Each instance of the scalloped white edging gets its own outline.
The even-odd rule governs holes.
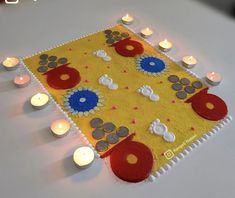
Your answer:
[[[92,32],[87,34],[82,35],[81,37],[77,37],[65,42],[60,43],[53,45],[53,46],[43,50],[35,53],[31,55],[23,57],[22,59],[21,57],[21,59],[23,63],[23,59],[27,59],[39,54],[40,54],[47,51],[51,50],[55,48],[60,47],[71,42],[73,42],[81,39],[92,35],[98,33],[107,29],[115,27],[117,25],[116,23],[107,27],[104,27],[97,31]]]
[[[220,130],[221,129],[232,120],[232,116],[228,115],[222,120],[220,120],[218,124],[217,124],[210,130],[201,137],[193,142],[193,143],[186,148],[180,153],[172,159],[168,163],[164,165],[157,171],[149,176],[146,180],[147,181],[153,182],[158,178],[166,173],[170,171],[170,169],[174,166],[180,161],[184,158],[195,149],[203,143],[207,142],[210,138],[219,132]],[[137,33],[136,33],[126,26],[126,25],[120,24],[125,27],[134,34],[138,37],[143,41],[146,42],[157,51],[162,54],[163,54],[172,61],[174,62],[185,71],[190,75],[196,78],[201,80],[201,79],[198,75],[177,62],[176,60],[175,60],[166,53],[168,52],[163,52],[156,48],[155,45],[148,40],[142,37]]]
[[[68,115],[60,106],[54,99],[51,95],[43,85],[40,81],[29,69],[26,65],[25,66],[24,60],[45,52],[51,50],[55,48],[60,47],[71,42],[73,42],[81,39],[87,37],[96,33],[98,33],[107,29],[115,27],[117,25],[116,23],[114,24],[103,28],[97,31],[82,35],[81,37],[77,37],[66,42],[59,43],[54,45],[50,47],[25,57],[21,58],[20,57],[21,66],[22,64],[25,70],[35,79],[42,88],[45,93],[47,93],[50,99],[50,101],[52,101],[64,115],[66,118],[70,123],[79,133],[83,138],[84,139],[86,144],[92,148],[94,152],[96,157],[100,157],[100,155],[93,146],[88,140],[87,138],[78,127],[75,123]]]
[[[175,165],[183,159],[189,154],[202,144],[205,143],[211,138],[215,135],[226,125],[232,120],[232,117],[229,115],[222,120],[217,123],[219,124],[217,124],[201,137],[200,138],[196,140],[188,146],[180,153],[176,156],[173,157],[168,163],[163,166],[157,171],[149,176],[146,180],[152,182],[159,178],[163,175],[170,171]]]
[[[21,58],[21,63],[23,66],[27,71],[38,83],[42,88],[45,93],[47,93],[50,98],[50,99],[58,108],[64,115],[66,118],[75,128],[84,139],[88,146],[92,148],[94,152],[96,157],[100,157],[99,153],[96,151],[92,144],[91,145],[86,137],[71,118],[68,115],[53,98],[51,95],[39,80],[28,68],[24,63],[24,59],[26,59],[42,53],[64,45],[68,43],[73,42],[86,37],[105,30],[111,28],[115,27],[117,25],[121,25],[128,29],[130,31],[137,36],[143,41],[147,43],[157,51],[162,54],[163,54],[172,61],[174,62],[192,76],[198,78],[196,79],[200,79],[200,77],[196,74],[183,66],[177,63],[178,62],[165,53],[156,48],[151,42],[146,39],[142,38],[139,34],[134,32],[128,27],[120,23],[117,23],[117,24],[106,27],[99,30],[82,36],[77,38],[72,39],[66,42],[60,43],[46,49],[25,57]],[[195,149],[203,143],[207,142],[210,138],[219,132],[222,127],[227,124],[232,120],[232,117],[228,115],[216,125],[208,132],[205,134],[200,138],[195,141],[183,151],[176,156],[171,159],[168,164],[166,164],[153,174],[152,174],[145,180],[148,181],[154,181],[158,178],[165,174],[167,172],[175,165]]]
[[[121,25],[128,29],[130,31],[143,41],[147,43],[155,50],[161,54],[165,55],[168,58],[172,61],[174,62],[183,69],[189,74],[192,76],[197,78],[201,80],[201,78],[196,74],[189,69],[188,69],[181,64],[178,63],[177,60],[175,60],[166,53],[168,52],[164,52],[158,49],[153,43],[148,40],[147,39],[149,38],[144,38],[140,35],[137,33],[136,33],[131,29],[127,26],[123,24],[119,24]],[[166,69],[168,70],[171,68]]]
[[[84,139],[86,144],[93,149],[94,152],[96,157],[100,157],[100,156],[97,152],[92,145],[92,143],[91,145],[86,137],[78,127],[75,123],[69,116],[61,107],[54,99],[50,93],[48,91],[43,85],[40,81],[27,67],[21,59],[21,64],[28,73],[33,77],[43,90],[43,92],[45,92],[49,97],[51,102],[56,106],[69,122],[79,133]]]
[[[86,144],[92,148],[95,154],[95,156],[100,158],[100,155],[93,146],[88,140],[87,138],[78,127],[75,123],[68,115],[60,106],[54,99],[48,91],[43,85],[40,81],[29,69],[26,65],[25,66],[24,60],[45,52],[51,50],[55,48],[60,47],[71,42],[73,42],[81,39],[87,37],[96,33],[98,33],[107,29],[115,27],[118,24],[113,24],[113,25],[106,27],[103,28],[97,31],[89,33],[90,34],[84,34],[83,36],[72,39],[66,42],[56,44],[48,48],[35,53],[31,55],[20,58],[21,62],[21,66],[22,64],[25,70],[31,75],[42,88],[45,93],[49,95],[50,101],[52,101],[60,111],[66,118],[70,123],[79,133],[85,141]]]

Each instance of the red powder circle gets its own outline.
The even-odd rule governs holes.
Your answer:
[[[110,159],[111,167],[115,175],[121,179],[128,182],[139,182],[144,180],[149,177],[150,174],[152,169],[154,160],[153,161],[153,156],[151,151],[147,146],[142,143],[134,141],[127,141],[126,143],[121,145],[114,150],[111,154]],[[132,155],[136,156],[137,162],[133,164],[132,164],[127,161],[127,157],[132,154]]]

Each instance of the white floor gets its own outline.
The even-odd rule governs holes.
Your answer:
[[[51,122],[60,115],[54,106],[50,106],[46,109],[41,111],[33,111],[28,102],[29,96],[41,89],[34,83],[24,89],[16,89],[12,83],[12,79],[17,72],[7,72],[1,67],[0,72],[0,168],[0,197],[5,198],[37,198],[46,197],[50,198],[71,197],[100,197],[104,198],[109,197],[151,197],[208,198],[235,197],[235,174],[234,170],[235,164],[235,143],[234,122],[225,128],[215,137],[199,148],[174,168],[171,172],[154,183],[130,184],[122,182],[116,179],[101,160],[96,160],[92,168],[79,172],[72,162],[71,156],[74,149],[83,143],[79,135],[73,134],[66,138],[58,140],[51,136],[47,129]],[[136,22],[130,27],[137,31],[144,26],[153,27],[156,33],[151,39],[155,44],[165,37],[174,42],[175,48],[168,54],[178,61],[185,54],[193,54],[200,60],[200,64],[194,70],[199,76],[203,77],[207,71],[214,70],[220,72],[224,77],[222,85],[210,90],[223,98],[228,103],[231,115],[234,116],[235,96],[234,78],[235,72],[234,55],[235,37],[235,21],[195,0],[108,0],[53,0],[49,1],[45,0],[25,0],[21,0],[17,6],[0,6],[0,59],[10,55],[25,56],[79,36],[96,31],[115,23],[117,19],[128,12],[136,17]]]

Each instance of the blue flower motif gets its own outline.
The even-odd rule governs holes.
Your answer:
[[[94,110],[98,110],[98,107],[101,106],[101,98],[100,94],[96,91],[89,88],[83,88],[76,89],[69,92],[68,93],[64,98],[64,102],[66,109],[74,115],[80,115],[78,116],[87,115],[91,113],[94,113]]]
[[[137,59],[137,69],[142,72],[152,75],[156,75],[161,73],[162,72],[166,70],[166,65],[163,60],[160,59],[154,56],[150,56],[144,55],[146,56],[142,56]]]

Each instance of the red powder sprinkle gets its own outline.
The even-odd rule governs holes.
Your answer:
[[[127,70],[123,70],[123,73],[127,73]]]
[[[172,100],[172,103],[176,103],[176,101],[174,100]]]
[[[89,42],[92,40],[88,39],[88,43]]]
[[[127,86],[123,88],[126,89],[128,90],[130,88]]]
[[[107,66],[108,69],[110,69],[110,66]]]
[[[91,82],[88,80],[83,81],[86,83],[87,83]]]
[[[112,107],[112,110],[116,110],[117,108],[116,104],[115,106],[114,104]]]
[[[163,84],[163,81],[158,82],[161,84]]]
[[[87,69],[90,67],[87,65],[84,67]]]
[[[133,119],[131,123],[134,124],[138,123],[137,122],[136,119]]]
[[[164,156],[164,153],[161,153],[161,156]]]
[[[87,52],[84,52],[84,55],[87,55]]]
[[[72,48],[67,49],[70,51],[72,51]]]
[[[168,117],[167,121],[170,122],[170,119]]]
[[[190,130],[195,131],[195,128],[193,127],[190,128],[192,129]]]
[[[132,109],[137,110],[138,110],[138,107],[137,106]]]

